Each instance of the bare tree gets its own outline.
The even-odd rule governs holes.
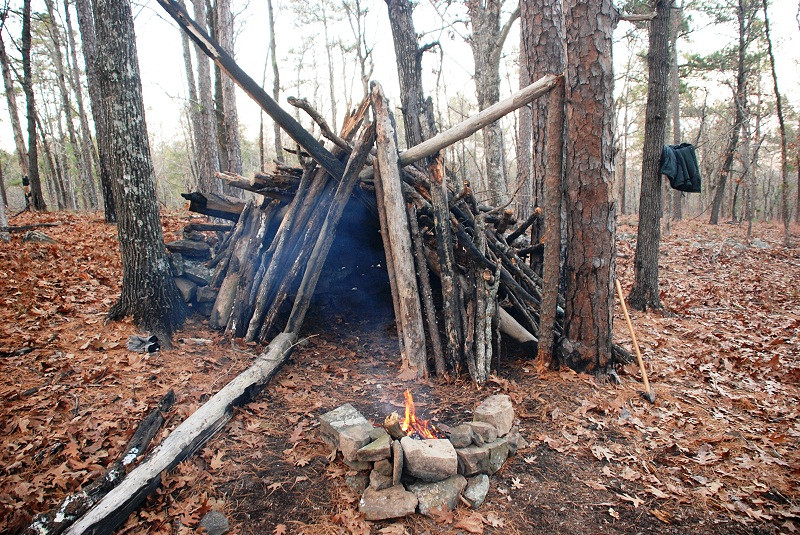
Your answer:
[[[10,64],[2,35],[7,12],[3,12],[0,18],[0,65],[2,72],[6,97],[17,153],[17,157],[23,177],[28,175],[28,158],[21,126],[16,98],[16,91],[11,74]]]
[[[277,57],[277,50],[273,3],[272,0],[267,0],[268,16],[268,20],[270,31],[270,52],[273,76],[272,96],[276,102],[280,102],[280,80]],[[277,161],[284,162],[283,153],[283,148],[281,140],[281,128],[277,122],[273,122],[274,144]]]
[[[500,86],[499,67],[502,49],[513,22],[520,16],[520,7],[516,8],[501,29],[500,20],[503,0],[468,0],[467,5],[473,32],[468,39],[472,49],[474,62],[474,78],[479,109],[482,110],[499,101]],[[497,121],[483,128],[484,144],[484,155],[489,188],[489,199],[494,206],[506,202],[507,190],[506,163],[502,128]]]
[[[21,50],[23,67],[23,89],[26,96],[26,105],[28,140],[28,161],[30,194],[25,196],[30,200],[31,206],[37,210],[46,210],[47,208],[42,192],[38,166],[36,115],[36,108],[33,87],[33,77],[31,61],[31,46],[32,42],[31,27],[31,0],[24,0],[23,5]]]
[[[238,115],[236,105],[235,84],[229,76],[221,76],[223,117],[225,144],[227,160],[224,166],[228,172],[242,174],[242,162]],[[234,41],[233,18],[230,0],[217,0],[216,7],[216,29],[218,41],[224,50],[234,58]]]
[[[660,158],[663,150],[667,119],[670,55],[669,43],[671,11],[673,0],[655,0],[655,16],[650,24],[648,55],[648,94],[646,107],[638,233],[634,263],[635,281],[628,298],[631,307],[640,310],[661,308],[658,286],[658,260],[660,243],[661,191],[662,182],[660,170]]]
[[[100,181],[104,207],[104,219],[108,224],[117,221],[113,190],[111,182],[111,164],[107,146],[109,136],[106,130],[106,122],[99,89],[99,83],[97,79],[95,63],[97,52],[97,44],[91,0],[76,0],[76,9],[84,59],[88,90],[94,125],[98,156]]]

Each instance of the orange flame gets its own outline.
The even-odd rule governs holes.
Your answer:
[[[409,389],[404,392],[405,404],[405,417],[401,424],[401,429],[409,436],[414,436],[415,434],[424,439],[432,439],[439,438],[440,432],[427,420],[417,419],[413,397]]]

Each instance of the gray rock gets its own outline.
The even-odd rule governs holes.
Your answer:
[[[22,241],[25,242],[34,242],[41,243],[54,244],[58,243],[57,241],[41,231],[31,230],[26,232],[23,236]]]
[[[449,439],[454,448],[461,448],[469,446],[472,441],[472,427],[468,424],[461,424],[450,430]]]
[[[762,249],[768,249],[770,248],[769,244],[758,238],[753,238],[750,243],[754,247]]]
[[[502,437],[491,443],[485,445],[488,450],[489,455],[488,462],[488,474],[491,475],[498,471],[502,466],[506,460],[509,454],[508,442],[506,438]]]
[[[369,487],[377,490],[381,490],[386,489],[393,486],[393,481],[391,476],[388,476],[374,469],[370,472],[369,481]]]
[[[503,394],[491,396],[485,399],[474,411],[473,420],[476,422],[485,422],[494,426],[497,430],[498,436],[503,436],[509,432],[512,426],[514,419],[514,410],[509,397]]]
[[[203,528],[210,535],[222,535],[228,532],[230,528],[229,523],[225,515],[218,511],[210,511],[204,515],[200,522],[199,527]]]
[[[405,470],[410,475],[429,482],[441,481],[457,473],[458,464],[456,452],[451,442],[445,439],[438,439],[416,440],[409,437],[404,437],[400,440],[403,450]]]
[[[519,449],[523,449],[528,447],[528,443],[521,435],[517,426],[514,426],[505,438],[507,439],[509,453],[509,457],[515,455]]]
[[[387,433],[383,436],[361,448],[356,453],[356,459],[359,461],[377,461],[389,458],[391,453],[391,438]]]
[[[319,417],[321,435],[325,441],[342,452],[345,461],[355,461],[356,451],[370,442],[370,433],[373,427],[352,405],[348,403],[326,413]]]
[[[359,503],[359,511],[365,515],[365,519],[369,521],[375,521],[406,516],[415,513],[418,502],[416,496],[412,493],[407,491],[401,486],[393,486],[384,490],[377,490],[370,488],[366,489]]]
[[[207,243],[203,242],[187,240],[178,240],[164,244],[168,250],[174,253],[176,252],[181,254],[185,259],[190,258],[202,260],[207,260],[211,258],[211,248]]]
[[[195,298],[197,289],[197,285],[190,281],[182,277],[175,277],[174,280],[177,287],[185,303],[191,302]]]
[[[394,440],[392,443],[392,455],[393,467],[392,469],[393,485],[399,485],[402,476],[404,465],[404,456],[403,449],[399,440]]]
[[[374,469],[380,473],[386,476],[392,476],[393,471],[391,463],[386,459],[381,460],[374,463]]]
[[[389,436],[389,435],[383,427],[374,427],[370,432],[370,439],[373,441],[377,440],[382,437],[385,436]]]
[[[417,498],[419,512],[424,515],[430,516],[432,510],[440,509],[442,511],[449,511],[454,509],[458,502],[459,496],[467,484],[466,479],[460,475],[454,475],[444,480],[436,482],[430,483],[417,482],[410,485],[409,489]]]
[[[213,271],[208,268],[201,262],[185,261],[184,264],[184,271],[183,276],[200,286],[207,286],[213,277]]]
[[[369,477],[366,472],[360,472],[360,473],[346,477],[345,482],[348,487],[356,493],[359,494],[363,493],[369,484]]]
[[[498,429],[493,425],[483,421],[474,421],[469,424],[473,433],[473,438],[478,437],[482,442],[475,441],[477,445],[483,445],[483,444],[495,441],[498,437]]]
[[[364,462],[355,460],[349,460],[343,459],[343,461],[351,470],[360,471],[366,471],[372,469],[372,463],[368,462]]]
[[[474,445],[456,450],[458,466],[458,472],[465,476],[470,476],[481,473],[487,473],[489,468],[489,451],[487,445],[479,446]]]
[[[489,477],[485,474],[479,474],[467,480],[467,485],[463,493],[464,498],[470,503],[472,508],[476,509],[481,506],[484,501],[489,489]]]

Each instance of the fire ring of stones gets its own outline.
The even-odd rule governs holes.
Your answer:
[[[498,471],[508,457],[527,445],[514,424],[514,411],[509,397],[505,395],[493,395],[484,400],[474,411],[473,421],[446,430],[447,438],[417,439],[407,436],[393,436],[382,427],[375,427],[349,403],[341,406],[319,417],[322,438],[341,453],[345,463],[360,474],[348,477],[347,484],[358,492],[363,492],[359,508],[367,520],[375,521],[406,516],[416,512],[430,516],[433,511],[450,511],[461,501],[476,509],[483,503],[489,489],[489,476]]]

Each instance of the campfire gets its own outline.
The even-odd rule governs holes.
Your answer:
[[[409,389],[404,392],[405,414],[402,420],[396,412],[386,417],[382,426],[373,426],[352,404],[345,404],[319,417],[322,438],[341,452],[344,463],[358,474],[347,478],[347,484],[362,495],[360,509],[367,520],[380,520],[405,516],[417,512],[428,515],[438,510],[451,510],[462,502],[476,509],[482,504],[489,489],[489,476],[500,470],[508,456],[514,455],[519,448],[528,446],[514,425],[514,411],[508,395],[489,396],[474,410],[473,420],[451,428],[442,424],[438,428],[429,421],[417,417],[413,396]]]
[[[445,438],[445,435],[439,431],[436,427],[427,420],[417,419],[416,413],[416,409],[411,391],[407,389],[404,393],[405,407],[405,418],[400,424],[401,429],[409,437],[420,439],[430,439]]]

